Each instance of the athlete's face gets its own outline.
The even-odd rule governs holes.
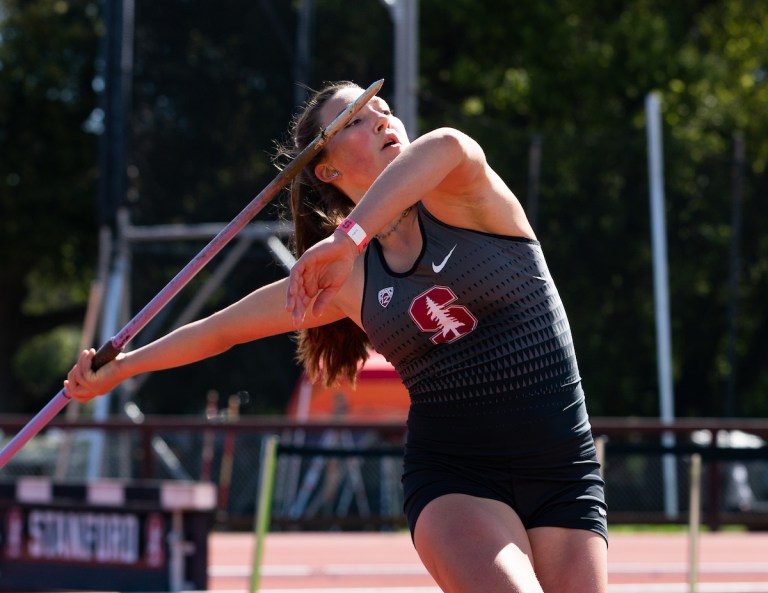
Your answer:
[[[403,124],[397,117],[393,116],[386,102],[378,97],[374,97],[355,114],[348,124],[329,141],[325,148],[325,157],[322,163],[316,166],[315,171],[319,179],[334,183],[356,202],[384,169],[409,143]],[[320,124],[325,128],[344,109],[357,98],[362,90],[355,86],[338,90],[320,109]]]

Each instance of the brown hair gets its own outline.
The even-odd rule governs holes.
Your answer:
[[[330,235],[355,205],[343,192],[331,184],[320,181],[314,173],[315,166],[325,157],[322,149],[289,184],[290,207],[294,225],[294,250],[298,258],[314,244]],[[346,379],[354,383],[358,368],[367,359],[370,343],[366,334],[351,320],[347,318],[320,327],[302,330],[298,334],[297,358],[302,363],[311,380],[323,380],[326,385],[331,385],[341,379]],[[322,128],[319,119],[320,108],[338,91],[345,88],[360,88],[355,83],[345,81],[328,84],[311,96],[291,124],[289,141],[278,147],[274,160],[279,169],[281,160],[293,158],[313,140]]]

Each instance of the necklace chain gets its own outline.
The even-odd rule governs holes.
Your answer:
[[[404,210],[396,221],[390,224],[386,231],[379,233],[375,235],[378,240],[382,240],[385,239],[396,231],[399,227],[402,222],[409,214],[412,209],[412,206],[410,206]]]

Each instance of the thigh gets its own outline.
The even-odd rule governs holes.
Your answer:
[[[536,573],[545,593],[556,593],[564,591],[571,593],[607,593],[607,542],[601,535],[589,530],[552,527],[538,527],[528,531]]]
[[[448,593],[479,591],[486,593],[543,593],[533,569],[532,552],[526,531],[517,515],[510,507],[499,501],[461,494],[446,494],[430,502],[419,515],[414,532],[414,544],[422,562],[441,588]]]

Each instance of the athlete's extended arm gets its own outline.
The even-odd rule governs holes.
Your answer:
[[[128,378],[142,373],[182,366],[223,353],[235,345],[299,329],[284,308],[284,300],[288,279],[284,279],[257,290],[230,306],[206,318],[186,325],[151,343],[136,350],[120,354],[112,361],[94,373],[91,369],[94,350],[83,351],[64,383],[68,394],[79,401],[84,402],[109,391]],[[323,317],[310,320],[313,326],[320,325],[343,318],[343,313],[335,307],[329,307]]]

